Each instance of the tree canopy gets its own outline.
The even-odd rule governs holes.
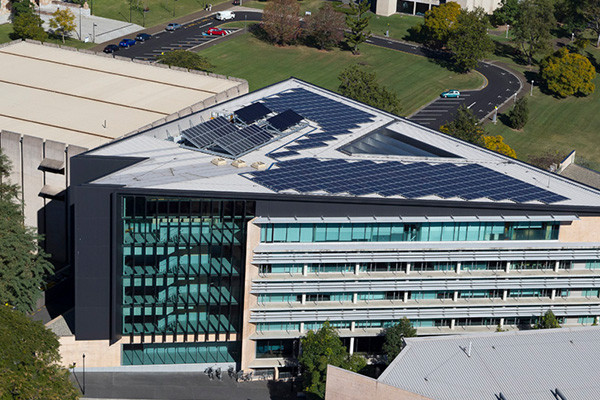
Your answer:
[[[493,17],[494,23],[499,24],[503,24],[514,25],[518,18],[519,12],[519,0],[501,0],[500,5],[493,13]]]
[[[359,45],[367,40],[371,36],[371,32],[367,30],[370,18],[368,12],[370,8],[370,3],[366,0],[358,0],[358,2],[350,1],[350,10],[346,18],[346,24],[349,30],[350,31],[345,33],[347,45],[351,48],[353,54],[359,54]]]
[[[268,2],[264,10],[261,25],[267,37],[274,43],[280,45],[289,45],[296,41],[301,30],[299,17],[300,7],[296,0],[273,0]]]
[[[559,328],[561,327],[558,321],[558,320],[552,310],[548,310],[546,313],[541,316],[540,317],[538,322],[535,326],[535,329],[548,329]]]
[[[159,61],[170,66],[175,66],[192,70],[209,71],[214,67],[208,60],[207,58],[196,53],[183,50],[173,50],[175,51],[168,52],[158,57]]]
[[[19,311],[13,310],[9,306],[0,305],[0,399],[29,400],[70,400],[79,398],[78,392],[69,379],[69,371],[57,364],[60,359],[58,339],[54,333],[47,329],[38,321],[33,321]]]
[[[473,11],[461,11],[457,18],[456,25],[450,34],[448,41],[448,47],[452,52],[452,57],[456,67],[459,71],[466,72],[476,67],[478,61],[484,59],[492,50],[494,46],[493,42],[487,34],[488,21],[485,12],[480,8]]]
[[[575,53],[570,53],[568,49],[562,48],[557,52],[543,60],[540,66],[540,74],[548,89],[557,96],[562,97],[567,97],[572,95],[585,96],[592,94],[595,90],[595,85],[593,82],[596,76],[596,71],[589,59],[582,55]]]
[[[39,16],[30,12],[23,12],[13,17],[13,38],[30,39],[44,41],[47,39],[47,34],[42,26],[43,22]]]
[[[509,126],[514,129],[522,129],[528,121],[529,111],[527,97],[523,97],[517,100],[512,110],[507,114],[508,122]]]
[[[305,35],[309,44],[313,45],[318,48],[328,50],[332,48],[342,41],[344,37],[345,22],[345,18],[343,14],[334,10],[330,3],[325,3],[317,12],[307,17],[306,21]]]
[[[556,26],[556,21],[554,15],[554,7],[553,0],[523,0],[519,2],[519,14],[515,24],[514,31],[515,39],[519,44],[523,53],[527,58],[529,64],[531,65],[536,55],[546,52],[550,49],[551,29]]]
[[[65,36],[76,29],[75,16],[71,10],[67,9],[62,10],[58,8],[53,14],[53,18],[49,22],[51,28],[55,29],[61,33],[62,41],[65,44]]]
[[[22,14],[32,14],[34,10],[33,3],[29,0],[12,0],[11,3],[11,7],[12,15],[13,19],[18,16]]]
[[[21,311],[27,312],[33,310],[37,300],[40,298],[45,276],[53,270],[53,266],[47,259],[48,257],[38,245],[39,238],[34,229],[25,226],[21,205],[18,199],[19,187],[8,182],[10,167],[8,159],[0,152],[0,304],[8,304]]]
[[[458,18],[461,13],[461,8],[459,4],[455,2],[448,2],[425,12],[424,19],[420,31],[426,43],[432,47],[440,48],[446,45],[451,35],[457,27]]]
[[[338,77],[340,84],[338,91],[343,95],[380,109],[396,114],[399,114],[401,110],[400,105],[400,100],[396,93],[380,85],[377,81],[375,73],[369,72],[357,65],[352,65],[343,69]]]
[[[483,137],[486,148],[493,151],[500,153],[512,158],[516,158],[516,152],[507,144],[503,142],[503,136],[499,135],[495,136],[485,136]]]
[[[384,333],[384,342],[382,349],[386,356],[388,363],[391,363],[401,351],[404,346],[404,338],[409,337],[415,337],[417,333],[416,330],[408,318],[404,317],[398,323],[391,327],[386,329]]]
[[[478,120],[470,109],[463,105],[459,107],[453,120],[440,127],[441,132],[449,134],[458,138],[481,146],[485,146],[485,142],[482,136],[486,133],[482,126],[480,125]]]
[[[301,339],[302,351],[299,357],[299,361],[303,371],[304,390],[317,398],[324,398],[325,393],[326,373],[328,364],[357,372],[366,366],[366,360],[362,357],[355,354],[350,356],[343,344],[335,328],[327,320],[317,332],[309,331],[306,336]]]

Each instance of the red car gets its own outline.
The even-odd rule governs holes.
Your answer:
[[[225,30],[219,28],[213,27],[211,28],[209,28],[206,33],[209,35],[216,35],[223,36],[228,34],[229,33]]]

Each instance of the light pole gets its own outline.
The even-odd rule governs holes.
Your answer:
[[[508,38],[509,30],[510,26],[511,25],[507,24],[506,31],[506,38]]]
[[[83,352],[82,356],[83,360],[83,388],[82,390],[84,396],[85,394],[85,355]]]
[[[496,125],[497,121],[497,119],[498,107],[496,106],[494,111],[493,120],[494,125]]]
[[[96,23],[93,23],[93,43],[95,43],[95,29],[97,25]]]
[[[534,80],[533,81],[532,79],[531,84],[530,96],[533,96],[533,92]]]
[[[82,40],[81,31],[81,10],[82,6],[80,6],[79,9],[79,38],[80,42]]]

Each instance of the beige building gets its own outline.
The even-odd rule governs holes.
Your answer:
[[[46,236],[45,248],[58,265],[66,263],[66,213],[65,192],[70,180],[69,160],[72,156],[127,135],[189,114],[248,92],[247,82],[239,79],[173,69],[137,62],[121,57],[115,57],[48,44],[42,45],[31,42],[16,41],[0,47],[0,68],[3,78],[0,84],[0,147],[12,163],[11,181],[21,186],[27,226],[36,227]]]
[[[417,0],[413,1],[399,0],[377,0],[376,5],[376,15],[389,16],[395,13],[406,13],[416,15],[422,15],[433,7],[438,6],[447,2],[446,0]],[[480,7],[484,9],[488,13],[492,13],[500,4],[500,0],[447,0],[457,2],[461,7],[470,10]]]

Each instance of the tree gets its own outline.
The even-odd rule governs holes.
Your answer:
[[[47,40],[47,35],[42,26],[43,21],[39,16],[32,13],[22,13],[13,18],[13,34],[15,38],[28,39],[43,41]]]
[[[383,343],[382,350],[386,355],[388,363],[391,363],[401,351],[404,346],[404,338],[409,337],[415,337],[417,333],[415,329],[408,318],[405,317],[400,320],[400,322],[385,330],[384,345]]]
[[[469,108],[463,105],[458,109],[453,121],[447,123],[439,128],[441,132],[449,134],[458,138],[481,146],[485,146],[485,142],[483,136],[486,132],[479,124],[478,120]]]
[[[192,70],[209,71],[214,67],[208,60],[207,58],[193,52],[182,50],[173,50],[175,51],[168,52],[158,57],[159,61],[170,66],[175,66]]]
[[[522,129],[528,121],[529,111],[528,102],[526,97],[523,97],[517,100],[513,108],[507,115],[509,126],[514,129]]]
[[[8,306],[0,305],[0,378],[0,399],[67,400],[80,398],[78,392],[69,379],[69,371],[57,364],[60,359],[58,339],[54,333],[44,327],[41,322],[32,320],[20,312],[12,309]]]
[[[519,16],[515,23],[515,27],[514,31],[515,39],[519,44],[528,61],[529,66],[533,63],[534,56],[550,49],[549,43],[552,37],[551,33],[551,29],[556,26],[556,21],[554,15],[554,11],[553,0],[522,0],[519,4]]]
[[[350,11],[346,17],[346,24],[350,32],[346,32],[346,41],[349,47],[352,49],[352,53],[356,55],[360,53],[358,46],[367,40],[371,36],[371,32],[366,30],[369,24],[370,17],[368,14],[370,7],[369,1],[365,0],[356,0],[358,2],[350,1]]]
[[[48,257],[38,245],[39,238],[36,234],[35,230],[24,225],[21,205],[18,201],[18,186],[8,183],[10,167],[7,157],[0,153],[0,304],[8,304],[21,311],[27,312],[32,310],[41,294],[41,287],[44,282],[44,277],[54,269],[48,261]]]
[[[304,390],[309,393],[318,398],[323,398],[325,393],[325,388],[327,365],[336,366],[356,372],[360,370],[366,366],[366,361],[363,357],[356,355],[349,356],[348,352],[341,341],[335,328],[330,325],[327,320],[317,332],[309,331],[305,337],[301,339],[301,343],[302,353],[300,354],[299,361],[303,370]]]
[[[518,17],[519,13],[519,0],[501,0],[500,7],[496,9],[493,13],[493,20],[495,24],[500,25],[514,25]]]
[[[317,12],[306,19],[306,24],[305,33],[309,42],[319,49],[324,49],[328,50],[332,48],[342,41],[344,37],[345,19],[344,15],[334,10],[330,3],[325,3]]]
[[[540,66],[540,74],[548,89],[558,96],[563,98],[573,95],[586,96],[592,94],[595,90],[595,86],[593,82],[596,76],[596,71],[589,59],[582,55],[575,53],[570,53],[568,49],[562,48],[557,52],[543,60]]]
[[[30,0],[12,0],[11,4],[11,8],[13,20],[14,20],[14,18],[22,14],[33,14],[34,9],[32,4]]]
[[[600,47],[600,0],[577,0],[580,2],[580,6],[579,10],[583,19],[587,24],[595,33],[597,37],[596,47]]]
[[[300,32],[300,20],[298,16],[300,9],[297,0],[273,0],[268,2],[263,12],[262,27],[268,38],[274,43],[280,45],[287,45],[293,43],[297,38]]]
[[[538,323],[536,324],[534,328],[537,329],[548,329],[559,328],[561,327],[555,315],[552,311],[553,310],[548,310],[544,315],[540,316]]]
[[[426,43],[431,47],[440,48],[446,45],[453,31],[456,30],[458,18],[461,13],[461,8],[459,4],[455,2],[448,2],[437,7],[435,7],[425,13],[424,20],[420,31]]]
[[[338,88],[338,92],[345,96],[375,107],[398,115],[401,111],[400,100],[396,93],[382,86],[377,82],[375,73],[371,73],[356,65],[352,65],[343,69],[338,77],[340,84]]]
[[[496,136],[485,136],[483,137],[486,148],[493,151],[500,153],[512,158],[516,158],[516,152],[507,144],[503,142],[503,138],[500,134]]]
[[[493,42],[487,34],[487,29],[488,25],[487,18],[483,9],[479,8],[473,11],[462,11],[457,18],[457,27],[452,31],[448,40],[448,46],[452,53],[453,60],[456,66],[460,71],[467,72],[476,67],[478,61],[484,59],[492,50],[494,46]]]
[[[76,29],[75,16],[71,10],[67,9],[62,10],[58,8],[53,14],[53,18],[49,20],[50,27],[59,31],[60,31],[62,38],[62,42],[65,43],[65,36]]]

